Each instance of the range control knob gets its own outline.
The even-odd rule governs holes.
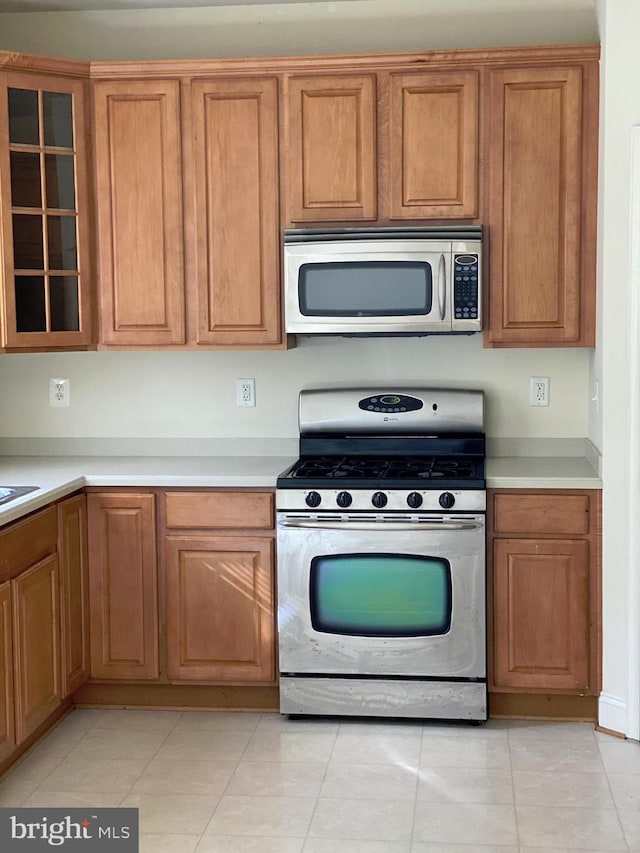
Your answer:
[[[410,508],[417,509],[422,506],[423,502],[423,497],[419,493],[414,491],[410,493],[407,497],[407,503]]]
[[[319,493],[315,491],[310,491],[305,497],[305,502],[309,507],[314,508],[320,505],[321,501],[321,497]]]
[[[371,502],[373,506],[379,509],[383,508],[387,505],[388,499],[387,495],[385,493],[378,491],[373,494],[371,498]]]
[[[443,492],[439,497],[439,503],[442,508],[449,509],[453,507],[455,503],[455,498],[453,494],[449,492]]]
[[[351,505],[352,501],[352,497],[350,493],[345,491],[340,491],[336,497],[336,502],[339,507],[343,508],[347,508]]]

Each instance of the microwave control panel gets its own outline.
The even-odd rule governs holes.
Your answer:
[[[459,320],[477,320],[479,315],[479,290],[478,285],[479,277],[479,256],[475,254],[455,254],[454,259],[454,295],[453,299],[454,319]]]

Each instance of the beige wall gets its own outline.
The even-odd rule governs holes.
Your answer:
[[[350,383],[428,383],[485,389],[487,396],[487,431],[490,436],[563,437],[586,437],[588,354],[583,350],[519,350],[511,351],[483,350],[480,335],[453,338],[365,339],[301,338],[298,348],[284,352],[165,352],[137,353],[118,352],[6,355],[0,357],[0,389],[11,405],[0,407],[0,436],[244,437],[293,437],[297,435],[297,394],[302,387]],[[528,407],[529,377],[533,375],[551,376],[551,407],[542,409]],[[50,377],[71,378],[71,406],[67,409],[48,407],[48,381]],[[236,408],[235,379],[255,377],[257,405],[254,409]]]
[[[24,14],[0,14],[0,48],[86,59],[131,59],[279,55],[504,46],[519,44],[569,43],[598,41],[593,0],[410,0],[350,0],[346,2],[297,3],[256,5],[240,4],[202,8]]]

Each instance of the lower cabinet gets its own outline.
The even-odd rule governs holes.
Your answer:
[[[221,491],[203,492],[167,492],[164,496],[167,647],[167,677],[176,681],[250,682],[273,682],[275,678],[275,654],[273,497],[272,493]]]
[[[44,559],[12,581],[15,678],[15,715],[16,739],[19,744],[32,733],[62,702],[59,642],[60,630],[59,607],[58,563],[57,555],[53,554]]]
[[[514,491],[490,491],[489,500],[493,534],[489,547],[490,583],[493,591],[490,627],[491,691],[502,692],[596,695],[599,690],[600,666],[599,606],[600,594],[598,534],[599,518],[599,492]]]
[[[88,579],[87,522],[86,496],[80,495],[58,503],[58,527],[59,531],[58,550],[60,574],[61,646],[62,698],[67,697],[88,680],[90,673],[89,644],[89,602]]]
[[[272,539],[264,537],[209,535],[200,537],[168,536],[166,540],[167,674],[170,679],[218,681],[272,681],[275,676],[275,655]]]
[[[9,581],[0,585],[0,761],[4,760],[16,747],[14,716],[12,620],[11,605],[11,585]]]
[[[274,531],[273,493],[242,490],[209,489],[137,492],[132,490],[88,494],[88,509],[91,634],[91,674],[93,681],[113,680],[162,685],[195,683],[214,685],[275,684]],[[161,547],[156,549],[156,526]]]
[[[129,491],[124,493],[91,493],[88,499],[91,675],[98,679],[114,679],[155,680],[159,675],[155,495]]]
[[[56,508],[51,507],[0,530],[0,761],[8,758],[62,703],[60,655],[60,596],[57,544],[58,531]]]

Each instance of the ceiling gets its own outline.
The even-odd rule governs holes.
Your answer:
[[[325,2],[325,0],[0,0],[0,13],[7,12],[40,12],[118,10],[133,9],[176,8],[224,6],[258,5],[272,3],[292,3]],[[349,2],[349,0],[332,0],[332,2]]]

